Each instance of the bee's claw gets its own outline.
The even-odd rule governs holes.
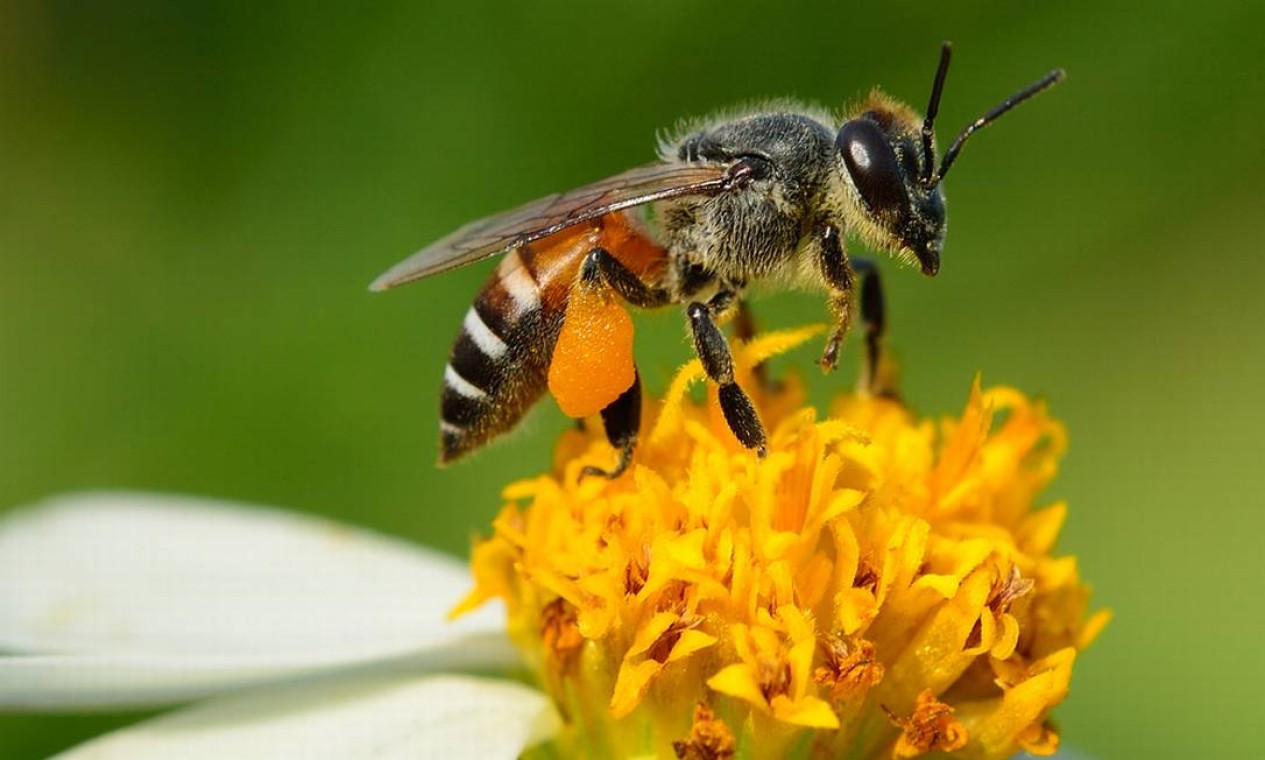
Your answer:
[[[819,361],[819,363],[824,372],[832,372],[837,368],[839,357],[839,352],[841,341],[840,336],[834,335],[828,342]]]
[[[633,446],[631,443],[621,448],[619,458],[614,468],[607,470],[591,465],[584,466],[579,475],[578,480],[582,481],[587,477],[600,477],[609,480],[614,480],[620,477],[628,468],[631,462],[633,451]]]

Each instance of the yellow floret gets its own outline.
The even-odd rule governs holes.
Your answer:
[[[1086,619],[1087,594],[1072,559],[1050,553],[1067,509],[1060,503],[1038,508],[1033,502],[1054,474],[1067,437],[1043,406],[1013,389],[972,387],[962,415],[937,422],[917,418],[897,401],[863,395],[844,396],[824,421],[808,407],[794,378],[767,390],[750,375],[750,367],[809,338],[815,330],[769,334],[735,350],[736,367],[770,432],[767,458],[759,459],[734,440],[711,394],[703,404],[688,400],[689,387],[703,378],[696,361],[683,368],[671,385],[627,475],[612,481],[578,477],[585,465],[607,466],[613,455],[597,425],[565,434],[557,449],[555,472],[511,485],[491,536],[474,549],[475,587],[458,612],[498,597],[507,605],[512,636],[559,707],[567,728],[553,750],[581,757],[702,756],[707,745],[744,757],[910,757],[930,750],[968,757],[1007,757],[1021,748],[1049,754],[1059,740],[1046,718],[1067,692],[1073,661],[1107,620],[1103,612]]]

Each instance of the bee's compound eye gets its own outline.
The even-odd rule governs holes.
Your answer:
[[[876,215],[887,217],[893,221],[900,216],[908,202],[901,171],[893,148],[887,136],[875,122],[864,118],[849,120],[840,130],[836,140],[836,145],[843,158],[848,171],[866,206]]]

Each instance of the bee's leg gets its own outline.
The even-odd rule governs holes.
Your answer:
[[[697,354],[708,377],[718,384],[721,409],[730,428],[741,443],[748,448],[753,449],[761,456],[766,455],[766,434],[750,399],[735,381],[732,356],[723,334],[715,323],[710,306],[695,302],[686,307]]]
[[[859,307],[861,323],[865,332],[865,352],[859,386],[876,395],[884,396],[893,395],[892,390],[882,386],[881,364],[883,357],[883,339],[886,327],[886,308],[878,268],[873,260],[857,258],[851,263],[860,281]]]
[[[819,264],[821,273],[830,292],[830,305],[836,319],[836,327],[828,339],[819,363],[826,372],[832,371],[837,367],[840,349],[851,327],[855,281],[855,274],[843,247],[842,239],[837,228],[831,224],[819,228]]]
[[[585,256],[580,275],[582,285],[605,284],[627,303],[643,308],[652,308],[666,305],[671,302],[671,294],[665,289],[650,286],[604,248],[596,247]],[[601,414],[608,441],[621,453],[614,468],[609,470],[587,465],[582,471],[580,477],[593,476],[615,479],[625,472],[631,461],[640,426],[641,408],[641,387],[639,373],[635,372],[633,384],[615,400],[602,409]]]
[[[734,337],[743,342],[749,342],[755,337],[757,330],[755,319],[745,299],[739,299],[737,307],[737,312],[734,322]],[[752,368],[752,374],[763,390],[776,391],[783,387],[781,382],[770,378],[766,362],[761,362]]]
[[[632,305],[643,308],[652,308],[664,306],[671,302],[671,295],[668,290],[650,286],[605,249],[600,247],[596,247],[587,254],[581,269],[581,280],[586,283],[604,282],[624,300]]]
[[[580,475],[581,479],[588,476],[597,476],[613,480],[625,472],[630,463],[637,439],[640,426],[641,410],[641,386],[639,374],[635,372],[633,385],[614,401],[601,410],[601,414],[607,438],[611,445],[620,451],[619,458],[614,468],[608,471],[594,466],[585,466]]]
[[[745,298],[738,301],[736,317],[734,319],[734,335],[738,340],[746,342],[754,338],[757,332],[755,320]]]

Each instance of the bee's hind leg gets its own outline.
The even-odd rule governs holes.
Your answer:
[[[760,456],[766,455],[766,433],[749,397],[735,381],[732,356],[723,334],[716,325],[709,306],[695,302],[686,307],[696,350],[707,376],[718,384],[720,404],[728,425],[740,442],[747,448],[756,450]]]
[[[619,459],[610,471],[593,466],[586,466],[579,477],[596,476],[614,480],[624,473],[631,462],[640,426],[642,395],[639,373],[635,372],[633,384],[617,398],[600,411],[608,441],[619,451]],[[653,308],[671,303],[671,295],[666,289],[650,286],[604,248],[596,247],[587,254],[581,267],[580,280],[587,285],[603,283],[628,304],[643,308]]]
[[[597,476],[612,480],[617,478],[625,472],[630,464],[640,428],[642,397],[639,373],[635,371],[633,384],[614,401],[601,410],[601,414],[607,438],[611,445],[619,451],[619,457],[614,467],[610,471],[593,466],[584,467],[579,477]]]
[[[671,295],[665,288],[651,287],[604,248],[595,247],[585,257],[581,270],[581,280],[586,283],[603,282],[625,301],[634,306],[642,308],[653,308],[668,305],[671,301]]]

